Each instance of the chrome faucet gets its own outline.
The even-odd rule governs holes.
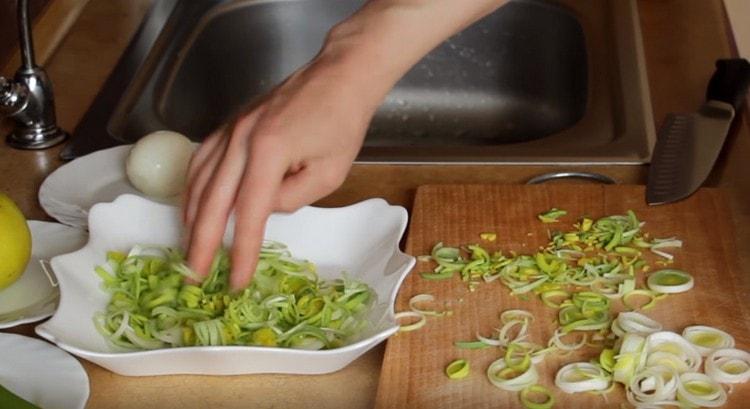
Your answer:
[[[15,128],[7,137],[6,141],[10,146],[21,149],[44,149],[61,143],[68,137],[67,133],[57,126],[52,85],[44,70],[37,66],[35,62],[28,5],[28,0],[17,0],[17,11],[22,64],[12,81],[0,76],[0,117],[7,116],[15,120]]]

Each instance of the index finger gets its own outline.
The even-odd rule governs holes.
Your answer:
[[[235,225],[234,238],[231,251],[232,270],[230,277],[230,285],[233,290],[240,290],[248,285],[255,271],[261,247],[264,239],[265,225],[278,200],[278,193],[288,165],[282,153],[274,146],[256,144],[251,152],[246,171],[240,186],[235,209]]]

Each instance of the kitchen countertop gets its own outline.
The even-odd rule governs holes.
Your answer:
[[[87,408],[172,407],[288,407],[303,402],[310,407],[371,407],[376,391],[383,350],[381,345],[338,373],[320,376],[259,375],[222,377],[172,376],[145,378],[121,377],[87,362],[82,362],[90,377],[91,393]],[[54,85],[59,123],[71,131],[85,112],[130,39],[151,0],[54,0],[35,32],[44,31],[37,38],[37,48]],[[639,0],[639,5],[654,116],[658,128],[667,112],[693,112],[701,103],[716,59],[731,57],[735,52],[722,0]],[[645,166],[567,166],[563,167],[514,165],[498,166],[415,166],[355,165],[343,187],[318,204],[326,206],[341,205],[376,196],[409,208],[417,185],[429,183],[522,183],[532,176],[555,170],[586,170],[607,174],[622,183],[644,184],[647,170]],[[728,138],[724,150],[708,184],[725,188],[728,193],[742,265],[750,265],[750,236],[750,180],[743,165],[750,159],[750,129],[746,107]],[[43,151],[17,151],[0,143],[0,190],[10,195],[30,219],[48,219],[37,202],[37,190],[43,178],[62,163],[58,158],[59,147]],[[29,335],[33,334],[33,325],[24,325],[9,331]],[[12,61],[0,73],[8,76],[16,68]],[[0,127],[0,134],[5,135],[10,128],[6,120]],[[63,27],[52,34],[50,27]]]

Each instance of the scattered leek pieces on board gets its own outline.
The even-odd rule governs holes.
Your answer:
[[[421,305],[426,304],[435,303],[435,297],[429,294],[419,294],[412,297],[409,301],[409,310],[398,312],[394,315],[396,320],[401,323],[399,327],[399,332],[407,332],[416,330],[422,328],[426,323],[426,316],[440,317],[452,315],[452,311],[447,309],[440,310],[430,309]],[[407,320],[411,321],[407,324],[402,322]]]
[[[612,299],[622,299],[629,309],[650,308],[665,294],[686,291],[692,287],[693,279],[688,273],[674,269],[663,269],[650,275],[647,288],[636,288],[637,274],[651,270],[643,254],[646,249],[671,263],[674,257],[663,249],[682,247],[682,242],[676,238],[652,239],[640,229],[644,225],[631,210],[624,215],[613,215],[598,219],[582,218],[571,231],[551,232],[549,243],[534,254],[504,254],[499,251],[491,253],[480,245],[467,245],[460,248],[445,246],[441,241],[434,246],[429,256],[422,256],[419,260],[426,261],[433,260],[437,265],[432,271],[421,273],[422,278],[429,280],[447,280],[458,274],[471,290],[475,290],[481,283],[498,280],[507,286],[513,295],[538,294],[544,303],[552,308],[566,308],[573,300],[574,290],[585,290]],[[561,210],[553,209],[538,216],[541,220],[556,220],[565,213]],[[648,297],[647,301],[639,308],[634,301],[638,297]]]
[[[541,213],[537,216],[539,220],[543,223],[557,223],[559,218],[566,215],[567,211],[555,208],[553,208],[545,212]]]
[[[107,255],[107,263],[95,269],[111,298],[106,310],[97,313],[94,319],[97,330],[112,344],[127,349],[153,349],[171,347],[207,345],[249,345],[311,349],[328,349],[340,346],[359,333],[367,326],[367,313],[377,296],[367,285],[346,276],[335,280],[320,280],[312,263],[292,257],[285,245],[275,242],[264,242],[252,284],[238,295],[228,293],[229,258],[226,250],[220,250],[213,262],[209,276],[199,285],[184,284],[184,278],[192,274],[185,264],[183,254],[171,248],[135,246],[128,254],[110,250]]]
[[[539,374],[535,365],[542,361],[546,354],[556,349],[555,345],[544,348],[537,344],[528,341],[528,329],[533,320],[533,315],[525,310],[514,309],[505,311],[499,316],[503,326],[497,330],[497,335],[493,337],[484,337],[477,335],[478,341],[455,342],[455,346],[461,348],[475,349],[474,345],[483,345],[504,348],[505,352],[501,357],[490,364],[486,372],[487,377],[491,384],[503,390],[520,392],[520,398],[524,407],[532,409],[553,407],[554,399],[550,392],[541,386],[536,385],[539,379]],[[529,396],[531,392],[545,394],[545,399],[540,402],[532,401]]]
[[[39,407],[31,403],[15,394],[0,384],[0,408],[19,409],[40,409]]]
[[[529,326],[533,320],[533,315],[526,310],[514,309],[504,311],[500,316],[502,326],[496,330],[491,336],[487,337],[480,334],[476,334],[476,340],[466,341],[458,341],[454,342],[454,346],[460,349],[481,349],[493,347],[506,348],[506,352],[513,356],[522,356],[528,354],[533,363],[539,363],[544,355],[554,347],[544,348],[537,344],[527,341]]]
[[[654,320],[636,312],[623,312],[613,321],[612,331],[617,337],[611,347],[603,349],[597,362],[586,362],[572,363],[561,368],[556,375],[555,384],[566,393],[608,391],[614,382],[624,384],[628,401],[637,408],[650,408],[668,406],[693,407],[718,407],[727,402],[727,394],[721,384],[747,382],[750,378],[750,353],[733,348],[735,339],[722,330],[705,326],[693,326],[685,328],[682,335],[662,330],[662,326]],[[705,355],[705,373],[699,372]]]

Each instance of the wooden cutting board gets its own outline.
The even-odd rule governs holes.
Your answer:
[[[427,254],[437,241],[453,246],[480,242],[487,249],[530,253],[547,243],[547,229],[566,230],[581,216],[599,217],[624,213],[630,208],[646,223],[643,229],[654,237],[676,236],[684,241],[684,248],[672,251],[675,256],[675,267],[691,272],[696,282],[694,289],[686,293],[670,296],[645,313],[663,324],[665,329],[680,332],[688,325],[701,324],[719,327],[735,337],[738,348],[750,351],[750,279],[737,263],[736,246],[727,203],[721,191],[714,189],[703,189],[688,199],[679,203],[654,207],[645,205],[643,186],[563,185],[556,184],[530,186],[514,185],[468,186],[464,185],[424,186],[419,188],[416,195],[406,247],[408,253],[415,255]],[[531,311],[537,317],[530,329],[531,341],[545,344],[553,332],[556,310],[547,307],[535,296],[525,300],[510,296],[509,290],[499,282],[484,283],[474,292],[469,292],[466,285],[457,278],[441,281],[426,281],[416,273],[430,270],[435,266],[428,262],[418,262],[414,270],[406,279],[397,299],[397,311],[406,310],[408,300],[418,293],[432,294],[441,302],[448,302],[454,314],[448,317],[430,318],[422,329],[392,336],[387,344],[376,402],[376,408],[522,408],[517,393],[500,390],[491,385],[486,376],[487,366],[501,355],[497,349],[461,350],[452,346],[455,340],[474,340],[477,332],[488,335],[499,325],[499,312],[517,307]],[[567,363],[588,360],[598,356],[598,348],[588,348],[566,356],[549,356],[539,365],[540,383],[554,390],[557,408],[581,408],[606,407],[619,409],[626,400],[622,387],[618,386],[607,398],[586,394],[569,395],[553,388],[553,379],[558,368]],[[444,374],[445,365],[457,358],[466,358],[471,364],[470,376],[462,380],[450,380]],[[750,408],[750,384],[741,384],[730,394],[726,408]],[[553,207],[568,210],[568,215],[555,225],[541,224],[535,215]],[[483,232],[497,232],[497,242],[481,242],[479,234]],[[614,302],[615,309],[621,310],[620,302]]]

